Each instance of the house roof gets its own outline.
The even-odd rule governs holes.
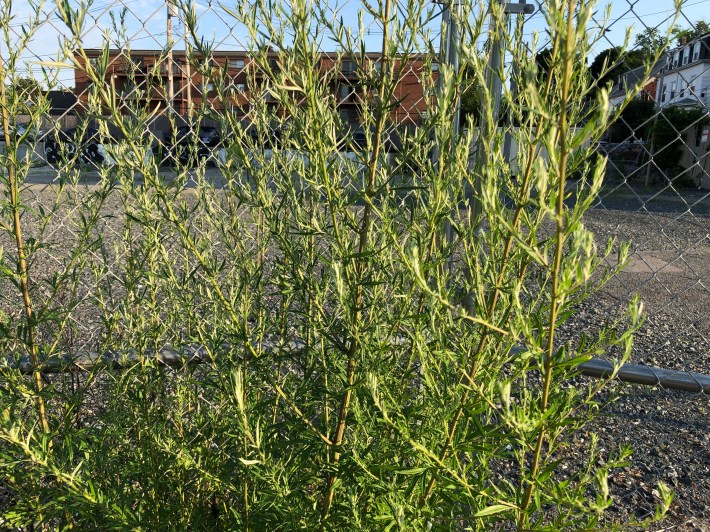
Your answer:
[[[698,35],[692,39],[682,44],[680,44],[675,47],[668,50],[671,54],[672,53],[698,41],[700,41],[710,37],[710,32],[709,32],[699,35]]]
[[[646,66],[641,66],[630,70],[621,75],[619,81],[614,86],[609,96],[611,98],[617,98],[625,95],[627,88],[634,86],[645,78]],[[651,68],[649,75],[649,80],[657,76],[666,64],[665,59],[659,59]]]
[[[133,57],[149,56],[148,57],[158,56],[166,52],[162,49],[121,49],[113,48],[109,50],[109,56],[114,57],[123,54],[129,54]],[[212,57],[233,58],[243,58],[251,55],[255,52],[248,50],[220,50],[216,49],[211,51]],[[334,51],[326,51],[320,52],[320,56],[334,59],[346,55],[344,51],[340,50]],[[83,50],[89,57],[97,57],[103,53],[105,49],[97,48],[87,48]],[[364,57],[376,59],[382,57],[382,52],[365,52]],[[413,60],[428,57],[428,54],[410,54],[407,56]],[[174,56],[180,57],[186,54],[185,50],[174,49],[172,52]],[[269,54],[275,56],[279,55],[276,50],[270,49]],[[356,53],[354,57],[361,57],[361,53]],[[395,54],[394,57],[401,57],[402,54]],[[199,57],[199,53],[195,51],[193,53]],[[75,55],[79,54],[75,50]]]

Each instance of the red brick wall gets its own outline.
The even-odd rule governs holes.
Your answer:
[[[424,59],[418,58],[408,61],[405,66],[395,59],[395,70],[400,72],[400,80],[394,96],[401,102],[391,113],[391,119],[394,123],[409,124],[419,124],[426,105],[422,80],[424,73]],[[136,73],[136,84],[142,83],[146,91],[141,98],[130,100],[126,109],[128,113],[130,104],[153,110],[166,107],[165,89],[155,86],[167,83],[166,66],[162,65],[162,70],[156,74],[154,67],[161,54],[157,51],[134,51],[130,54],[133,61],[140,61],[144,70],[155,72],[152,85],[144,81],[149,78],[139,72]],[[225,69],[235,90],[244,86],[244,93],[237,90],[232,91],[231,104],[247,109],[249,105],[249,77],[251,58],[247,52],[214,52],[212,66]],[[366,88],[361,86],[359,73],[340,72],[335,78],[331,89],[340,109],[351,109],[353,116],[357,114],[361,100],[370,96]],[[173,105],[179,115],[187,114],[187,82],[183,52],[175,52],[173,57],[177,64],[173,69],[174,91]],[[207,92],[204,96],[197,88],[210,83],[203,78],[199,68],[192,66],[190,76],[192,89],[191,94],[193,106],[208,105],[219,111],[225,109],[224,102],[213,92]],[[118,92],[129,89],[130,78],[126,66],[128,58],[115,51],[110,56],[110,64],[105,77],[115,85]],[[78,68],[75,72],[75,90],[81,104],[86,104],[91,82],[84,69]],[[337,65],[337,60],[333,55],[323,54],[320,63],[321,72],[332,71]],[[362,68],[370,70],[380,57],[376,54],[369,54],[362,63]],[[340,85],[353,85],[352,95],[347,98],[341,98]],[[99,51],[86,50],[89,60],[99,56]],[[263,76],[252,75],[252,80],[259,83]],[[236,64],[240,61],[245,62],[242,68]]]

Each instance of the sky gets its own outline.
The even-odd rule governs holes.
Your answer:
[[[133,49],[158,49],[164,47],[167,40],[166,24],[167,12],[165,0],[93,0],[86,17],[86,30],[82,36],[84,47],[99,47],[107,35],[114,39],[118,37],[112,30],[112,14],[116,17],[124,9],[126,33],[124,37]],[[599,21],[603,18],[604,6],[610,4],[611,14],[606,33],[604,47],[622,44],[627,27],[633,26],[632,36],[639,33],[646,27],[657,27],[664,31],[674,16],[674,0],[615,0],[610,3],[602,0],[598,3]],[[192,0],[198,20],[198,34],[203,38],[213,41],[216,49],[231,50],[248,48],[248,37],[244,28],[227,12],[235,6],[235,0]],[[59,56],[59,43],[68,32],[57,15],[54,1],[44,1],[40,17],[41,24],[23,56],[25,63],[23,73],[37,77],[41,67],[40,62],[56,61]],[[19,41],[23,24],[27,23],[32,12],[30,2],[0,0],[0,5],[11,1],[13,18],[8,28],[11,42]],[[363,7],[359,0],[328,0],[331,11],[341,17],[346,25],[351,25],[356,32],[358,10]],[[678,24],[686,28],[699,19],[708,18],[707,0],[686,0]],[[365,40],[368,51],[379,51],[382,29],[367,21],[372,19],[365,16],[366,33]],[[526,17],[525,34],[531,38],[534,32],[545,33],[545,16],[538,11]],[[173,36],[176,49],[183,49],[182,41],[183,29],[179,18],[173,18]],[[73,86],[73,72],[67,68],[59,74],[59,83],[67,88]],[[338,46],[325,35],[318,35],[323,49],[330,52]],[[0,50],[3,58],[7,58],[7,44],[1,43]],[[438,18],[429,25],[435,34],[438,28]],[[434,46],[438,47],[439,37],[433,36]],[[77,0],[69,0],[72,5],[78,4]],[[537,0],[527,0],[537,5]]]

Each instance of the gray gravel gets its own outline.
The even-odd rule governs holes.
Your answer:
[[[631,363],[710,374],[710,191],[634,190],[624,184],[611,188],[597,206],[585,215],[585,224],[595,232],[599,243],[611,237],[631,242],[632,255],[628,267],[582,307],[567,329],[568,334],[581,330],[595,330],[610,317],[623,310],[630,297],[638,292],[648,318],[634,339]],[[592,430],[598,431],[601,447],[609,450],[628,444],[635,449],[629,465],[611,476],[610,487],[617,500],[611,511],[614,518],[624,521],[642,518],[650,514],[657,499],[654,490],[658,480],[667,483],[676,494],[668,518],[654,528],[695,531],[710,530],[710,396],[619,383],[614,387],[619,396],[617,401],[606,405]]]
[[[633,254],[628,268],[585,304],[564,330],[567,337],[597,329],[610,317],[623,310],[632,294],[638,293],[649,316],[636,337],[631,362],[710,375],[710,191],[683,191],[635,190],[620,184],[608,188],[600,203],[585,216],[585,222],[596,234],[600,244],[610,237],[631,241]],[[616,402],[603,402],[602,415],[591,429],[599,433],[601,447],[609,451],[621,445],[629,445],[636,449],[629,465],[611,476],[610,487],[616,500],[610,517],[616,522],[646,517],[653,510],[655,483],[664,480],[676,493],[670,516],[655,529],[710,530],[710,440],[709,431],[710,397],[619,383],[613,386],[620,396]],[[72,241],[71,223],[66,223],[50,232],[50,244],[62,247]],[[102,226],[118,237],[116,213],[122,206],[113,200],[107,204]],[[46,203],[55,193],[37,184],[24,192],[28,203]],[[0,286],[0,306],[11,314],[19,302]],[[51,268],[53,260],[51,247],[40,254],[35,269]],[[27,216],[27,236],[33,236],[32,216]],[[90,320],[79,324],[81,331],[87,332],[93,327]],[[2,245],[8,251],[12,244],[3,237]],[[574,438],[579,444],[586,434],[582,433]],[[36,182],[40,184],[46,176],[38,174]],[[71,208],[60,215],[71,218]]]

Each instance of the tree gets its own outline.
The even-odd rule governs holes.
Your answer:
[[[470,116],[477,122],[480,116],[480,109],[482,96],[483,96],[481,88],[473,75],[467,75],[466,80],[466,85],[461,94],[461,125],[465,124],[468,116]]]
[[[659,150],[652,154],[654,162],[661,170],[670,170],[677,166],[683,151],[683,138],[686,131],[701,121],[706,113],[702,108],[665,107],[659,115],[658,119],[651,132],[654,146]]]
[[[36,106],[40,101],[42,97],[42,88],[39,82],[33,78],[19,77],[11,80],[8,89],[8,96],[16,101],[18,110],[20,114],[29,114],[29,107]]]
[[[551,48],[546,48],[541,51],[537,53],[535,61],[537,68],[538,75],[536,79],[541,80],[547,79],[546,78],[550,68],[550,60],[552,52]]]
[[[681,45],[690,41],[704,34],[710,33],[710,24],[704,20],[701,19],[692,24],[690,28],[675,28],[672,33],[672,35],[677,41],[678,45]]]
[[[611,125],[609,132],[611,142],[621,142],[630,138],[643,139],[647,138],[650,131],[651,126],[650,122],[654,115],[655,111],[655,104],[653,101],[638,99],[634,99],[629,102],[622,112],[618,120]]]
[[[659,29],[654,27],[652,28],[647,28],[635,37],[635,45],[637,49],[644,52],[649,55],[661,48],[664,47],[666,42]]]
[[[16,78],[10,87],[17,93],[19,97],[23,97],[27,100],[35,100],[41,95],[42,91],[40,83],[33,78],[23,78]]]
[[[611,47],[600,52],[594,59],[589,68],[592,79],[596,81],[598,87],[604,86],[610,81],[614,81],[617,77],[631,69],[636,68],[644,64],[644,52],[641,50],[633,50],[622,54],[621,47]]]

